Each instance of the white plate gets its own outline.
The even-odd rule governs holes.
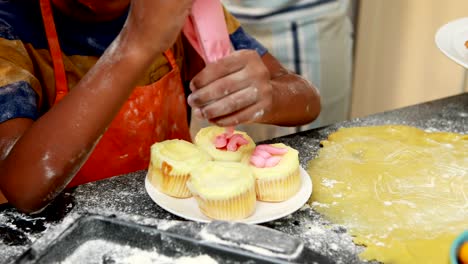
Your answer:
[[[302,168],[300,168],[301,181],[302,181],[300,190],[292,197],[284,202],[272,203],[257,201],[255,213],[247,218],[237,221],[242,223],[257,224],[272,221],[286,216],[301,208],[309,199],[312,193],[312,184],[309,174]],[[145,181],[145,187],[147,192],[153,201],[162,208],[173,214],[186,219],[201,222],[209,222],[213,220],[204,215],[199,209],[197,202],[194,198],[178,199],[164,194],[150,184],[147,174]]]
[[[468,50],[464,45],[468,38],[468,18],[460,18],[462,19],[455,20],[441,27],[437,32],[435,36],[435,41],[438,48],[447,56],[459,64],[468,69]]]

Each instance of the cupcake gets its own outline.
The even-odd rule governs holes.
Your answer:
[[[251,156],[243,158],[243,163],[248,163],[252,170],[256,180],[256,195],[258,200],[269,202],[280,202],[288,199],[298,192],[300,188],[301,182],[299,167],[298,151],[279,142],[278,144],[264,145],[257,146]]]
[[[249,154],[255,148],[255,144],[251,138],[245,132],[237,131],[232,129],[213,126],[200,129],[195,138],[195,144],[209,154],[214,160],[221,161],[228,161],[237,162],[241,161],[244,156]]]
[[[211,218],[222,220],[234,220],[246,218],[254,212],[256,203],[255,184],[255,179],[249,166],[241,163],[233,162],[210,161],[192,171],[192,175],[187,183],[187,185],[197,202],[202,213]]]
[[[178,198],[184,198],[191,197],[191,193],[186,186],[186,182],[190,177],[191,172],[194,168],[211,160],[211,158],[208,154],[201,150],[191,143],[183,140],[174,139],[153,144],[151,148],[151,159],[149,169],[149,180],[152,185],[165,194]]]

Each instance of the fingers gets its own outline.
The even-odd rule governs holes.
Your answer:
[[[203,118],[207,119],[211,122],[216,122],[223,126],[233,126],[241,123],[250,122],[254,122],[262,117],[266,108],[271,106],[272,100],[272,86],[270,82],[270,74],[259,55],[255,51],[249,50],[235,52],[215,63],[207,65],[191,82],[191,87],[192,93],[188,99],[189,105],[193,108],[194,114],[197,118]]]
[[[230,115],[225,116],[215,119],[209,121],[219,126],[225,127],[230,126],[235,126],[244,123],[252,123],[260,120],[263,116],[268,110],[267,104],[263,103],[258,103],[260,104],[255,104],[241,110]]]
[[[196,118],[201,120],[204,119],[200,108],[193,108],[193,111],[194,115]]]
[[[200,109],[203,117],[209,120],[218,118],[238,111],[251,105],[255,104],[259,100],[259,96],[258,89],[254,87],[249,87],[241,90],[214,102]]]
[[[269,73],[258,54],[252,50],[237,51],[215,63],[209,64],[196,76],[193,79],[190,85],[192,92],[188,99],[189,105],[194,108],[198,108],[227,96],[250,86],[260,86],[256,83],[270,79]]]
[[[191,83],[192,92],[206,86],[211,83],[215,81],[231,74],[235,72],[239,71],[247,66],[249,61],[254,57],[260,57],[255,51],[251,50],[240,50],[232,53],[232,54],[221,59],[216,62],[208,64],[198,75],[194,77]]]
[[[205,86],[201,89],[195,90],[188,98],[188,103],[193,107],[201,107],[213,101],[215,101],[234,93],[246,88],[250,84],[251,80],[249,79],[248,72],[241,69],[240,71],[235,72],[220,79],[214,81]]]

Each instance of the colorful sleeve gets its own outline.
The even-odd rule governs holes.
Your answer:
[[[247,49],[256,50],[259,55],[262,56],[267,53],[267,49],[259,42],[254,38],[244,31],[244,30],[236,18],[225,9],[224,10],[225,18],[229,33],[231,42],[235,50]]]
[[[0,123],[16,118],[29,118],[34,120],[39,117],[39,105],[41,97],[41,86],[37,78],[33,76],[34,69],[32,61],[28,54],[26,49],[23,43],[15,33],[11,25],[3,19],[0,19]]]

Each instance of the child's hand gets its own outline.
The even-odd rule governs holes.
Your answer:
[[[270,73],[257,52],[252,50],[240,50],[233,53],[214,63],[208,65],[198,74],[192,80],[190,87],[193,93],[189,96],[188,101],[196,116],[204,118],[220,126],[233,126],[242,123],[260,122],[263,116],[270,112],[272,105],[272,86],[270,82]]]
[[[192,6],[193,0],[179,0],[175,1],[165,0],[131,0],[130,12],[123,31],[126,35],[124,38],[129,47],[138,50],[142,55],[152,57],[170,48],[173,44],[180,33]]]

